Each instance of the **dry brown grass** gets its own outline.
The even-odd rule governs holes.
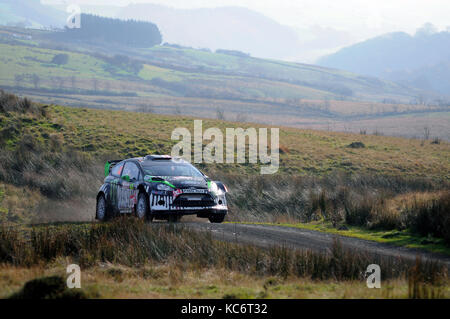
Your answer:
[[[355,280],[364,278],[364,272],[368,264],[377,263],[383,270],[383,278],[405,278],[411,265],[408,261],[397,258],[391,258],[354,252],[343,248],[336,240],[332,246],[328,254],[294,250],[283,247],[275,247],[264,249],[248,245],[241,245],[213,240],[210,233],[198,233],[178,225],[155,224],[148,225],[133,218],[117,219],[109,224],[92,224],[41,226],[30,229],[21,229],[3,226],[0,230],[0,262],[17,266],[47,265],[57,260],[68,259],[85,268],[93,267],[100,262],[135,267],[150,264],[171,264],[177,267],[172,269],[171,277],[175,282],[182,279],[185,269],[199,270],[213,268],[219,268],[263,277],[268,276],[311,278],[317,280]],[[434,262],[424,262],[419,270],[425,277],[429,277],[442,270],[442,266]],[[122,274],[118,271],[113,276]]]
[[[355,280],[339,281],[333,280],[317,281],[306,278],[269,276],[262,277],[220,268],[198,269],[183,269],[183,275],[173,279],[174,264],[158,264],[135,267],[102,263],[90,268],[81,268],[82,274],[81,281],[82,291],[91,298],[149,298],[153,299],[162,298],[181,298],[185,299],[218,298],[282,298],[286,299],[321,298],[361,298],[365,299],[382,298],[405,298],[412,297],[409,293],[410,286],[406,279],[382,280],[381,289],[367,289],[365,280]],[[0,298],[8,297],[20,290],[26,282],[38,278],[53,276],[60,276],[66,279],[65,269],[71,260],[59,259],[45,267],[33,267],[29,268],[0,265]],[[429,286],[428,290],[434,289],[434,297],[450,298],[450,286],[437,286]]]

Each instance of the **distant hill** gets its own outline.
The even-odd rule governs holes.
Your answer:
[[[5,25],[10,25],[28,27],[51,27],[49,26],[59,27],[63,26],[66,20],[67,14],[52,7],[40,4],[40,0],[2,0],[0,3],[0,24]]]
[[[136,19],[154,22],[158,25],[163,35],[163,41],[188,46],[199,48],[238,50],[259,57],[283,59],[294,55],[299,48],[298,34],[292,29],[249,9],[238,7],[228,7],[193,9],[176,9],[164,6],[151,4],[130,4],[117,13],[117,17],[127,19]]]
[[[433,90],[445,95],[450,96],[450,59],[447,59],[433,65],[425,66],[410,70],[399,70],[391,72],[388,76],[389,79],[427,90]]]
[[[450,95],[450,73],[448,72],[450,63],[450,31],[434,32],[432,25],[427,25],[420,29],[412,36],[403,32],[389,33],[342,49],[336,53],[319,59],[318,64],[323,66],[341,69],[361,74],[373,76],[400,82],[427,90],[434,90],[443,94]]]

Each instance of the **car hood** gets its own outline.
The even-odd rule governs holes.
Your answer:
[[[162,178],[176,187],[181,189],[193,187],[198,188],[203,188],[207,189],[208,187],[208,183],[206,179],[201,177],[196,177],[176,176],[161,176],[161,179]]]

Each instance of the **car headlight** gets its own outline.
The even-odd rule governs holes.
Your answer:
[[[156,188],[158,189],[156,190],[165,191],[170,191],[173,189],[170,186],[160,183],[161,184],[157,184]]]
[[[210,188],[210,192],[216,195],[222,195],[223,191],[218,187],[216,183],[212,182],[211,181]]]

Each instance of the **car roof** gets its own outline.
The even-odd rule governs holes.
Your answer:
[[[147,165],[151,165],[153,164],[158,165],[168,163],[188,164],[190,163],[180,157],[172,157],[168,155],[148,155],[144,157],[138,157],[126,159],[123,162],[131,161],[137,163]]]

